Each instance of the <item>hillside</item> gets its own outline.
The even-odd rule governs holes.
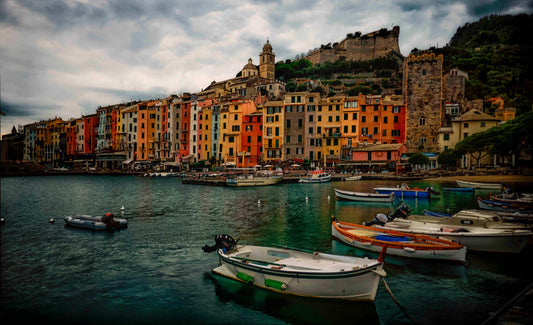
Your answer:
[[[486,99],[498,96],[504,99],[507,107],[515,107],[518,114],[531,110],[533,102],[533,55],[531,55],[533,48],[533,38],[529,35],[533,29],[533,15],[520,14],[500,16],[494,15],[487,16],[474,23],[468,23],[458,29],[447,46],[440,49],[430,49],[434,52],[443,54],[445,69],[456,67],[467,72],[470,76],[466,83],[466,95],[468,99],[482,98]]]
[[[447,46],[440,48],[431,48],[425,51],[443,54],[445,70],[457,67],[470,75],[466,83],[466,99],[503,97],[506,107],[515,107],[518,115],[531,110],[533,102],[533,45],[533,38],[529,35],[533,29],[533,15],[520,14],[499,16],[495,15],[486,16],[478,21],[459,27]],[[320,79],[325,84],[344,85],[347,94],[367,93],[379,93],[388,92],[401,93],[401,66],[397,56],[370,61],[339,61],[313,65],[305,60],[287,61],[276,64],[276,76],[288,82],[288,90],[297,90],[296,85],[289,82],[296,78]],[[419,50],[414,49],[412,53]],[[489,113],[491,108],[487,107]]]

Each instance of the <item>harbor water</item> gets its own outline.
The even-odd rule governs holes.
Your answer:
[[[182,184],[178,177],[94,176],[38,176],[1,178],[1,216],[6,221],[1,227],[1,319],[53,321],[57,323],[116,324],[174,323],[193,324],[331,324],[335,323],[390,324],[478,324],[532,282],[533,247],[529,246],[521,254],[499,254],[468,252],[466,265],[408,261],[387,256],[385,260],[386,283],[403,310],[399,308],[381,282],[374,303],[320,300],[289,296],[251,287],[210,273],[218,264],[217,255],[204,253],[201,248],[206,244],[213,245],[215,234],[229,234],[242,243],[267,246],[283,245],[305,249],[377,258],[376,254],[355,250],[331,239],[331,215],[343,221],[359,223],[373,219],[376,213],[386,213],[395,206],[387,204],[370,204],[336,201],[334,188],[356,191],[371,191],[374,186],[396,186],[395,181],[362,181],[315,184],[288,184],[251,188],[228,188]],[[430,199],[405,199],[416,214],[425,209],[443,212],[476,207],[476,195],[488,196],[488,190],[471,193],[442,192]],[[66,227],[63,218],[75,214],[103,214],[109,211],[120,217],[122,205],[124,218],[128,219],[128,228],[114,232],[97,232]],[[455,187],[454,182],[434,181],[412,181],[409,186],[431,187],[438,191],[443,187]],[[515,189],[526,191],[531,184],[511,184]]]

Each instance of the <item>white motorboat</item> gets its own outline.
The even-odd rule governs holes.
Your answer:
[[[502,184],[500,183],[488,183],[476,182],[466,181],[456,180],[456,182],[459,187],[466,188],[482,189],[493,190],[501,190],[502,188]]]
[[[469,251],[478,251],[508,253],[519,253],[524,249],[530,239],[533,235],[531,231],[523,229],[503,229],[479,227],[463,224],[459,225],[424,221],[420,221],[397,218],[396,219],[374,226],[382,229],[395,230],[408,233],[429,235],[454,241],[466,246]]]
[[[331,179],[331,174],[325,173],[324,171],[320,170],[317,170],[310,172],[306,177],[298,179],[300,183],[316,183],[329,182]]]
[[[360,180],[362,179],[362,175],[352,175],[354,176],[349,176],[344,178],[345,181],[355,181]]]
[[[234,245],[226,245],[210,247],[203,247],[206,252],[216,248],[221,265],[213,269],[213,273],[217,274],[258,287],[285,294],[317,298],[338,299],[365,301],[374,301],[376,296],[380,278],[386,276],[382,262],[373,259],[336,255],[317,252],[311,252],[295,249],[242,245]]]
[[[241,175],[236,177],[230,178],[231,177],[226,178],[226,184],[229,186],[245,187],[246,186],[260,186],[273,185],[278,183],[284,178],[281,176],[260,176],[251,174],[249,175]]]
[[[395,193],[385,194],[365,192],[354,192],[336,189],[334,189],[336,197],[341,200],[357,201],[362,202],[388,203],[394,202],[395,198]]]

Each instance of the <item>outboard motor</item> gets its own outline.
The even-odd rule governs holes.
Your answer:
[[[364,222],[363,225],[368,226],[372,226],[376,224],[378,224],[382,226],[386,224],[389,220],[388,216],[382,213],[378,213],[372,221],[368,222],[369,223]]]
[[[426,190],[427,191],[431,194],[438,195],[440,195],[440,192],[438,191],[433,190],[433,188],[431,187],[427,187]]]
[[[412,211],[406,204],[402,202],[399,206],[398,205],[393,213],[389,213],[388,217],[389,221],[393,220],[396,218],[404,218],[408,216]]]
[[[223,249],[224,253],[229,251],[232,250],[237,243],[232,237],[228,235],[222,234],[220,234],[215,236],[215,245],[211,246],[206,245],[202,248],[204,252],[209,253],[207,252],[212,252],[218,249]]]

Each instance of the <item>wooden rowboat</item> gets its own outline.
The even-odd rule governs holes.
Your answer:
[[[386,194],[375,193],[363,192],[354,192],[336,189],[334,189],[336,197],[340,200],[356,201],[363,202],[389,203],[393,202],[395,199],[394,193]]]
[[[366,250],[377,252],[381,251],[384,246],[387,246],[387,254],[410,258],[437,260],[450,262],[464,264],[467,250],[465,246],[446,239],[436,238],[430,236],[410,234],[393,230],[387,230],[344,222],[334,220],[332,223],[332,236],[336,239],[350,246]]]

